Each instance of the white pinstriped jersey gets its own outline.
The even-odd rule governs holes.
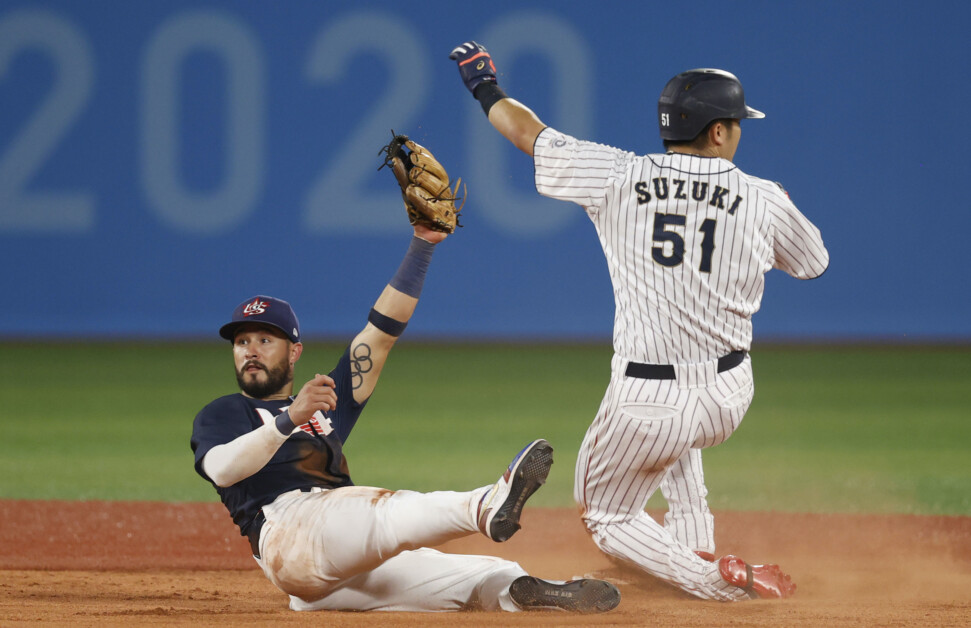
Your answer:
[[[605,253],[615,295],[614,352],[630,360],[656,364],[679,364],[707,361],[735,350],[749,350],[752,338],[751,316],[759,309],[764,287],[764,274],[774,266],[801,280],[817,277],[827,269],[829,258],[818,229],[801,214],[778,184],[747,175],[727,160],[674,153],[639,156],[616,148],[576,139],[548,127],[540,133],[534,145],[535,185],[541,194],[581,205],[594,223]]]

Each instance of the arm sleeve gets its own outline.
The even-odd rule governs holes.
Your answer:
[[[217,486],[228,487],[251,476],[264,467],[287,439],[288,435],[281,434],[274,423],[268,423],[227,443],[212,447],[203,457],[201,465],[204,472]]]
[[[537,190],[542,195],[561,200],[571,201],[583,206],[588,213],[595,213],[603,208],[606,202],[606,191],[625,171],[625,165],[634,155],[612,147],[591,142],[581,141],[548,127],[538,135],[534,148],[534,177]]]
[[[342,443],[346,442],[361,413],[367,402],[365,399],[361,404],[354,401],[353,392],[353,379],[350,366],[350,347],[349,345],[335,367],[328,375],[335,381],[335,390],[338,396],[338,406],[332,413],[332,418],[338,437]]]
[[[829,265],[829,254],[823,242],[819,229],[804,216],[787,197],[779,197],[769,201],[769,210],[772,217],[774,238],[773,243],[775,259],[773,266],[798,279],[813,279],[823,274]]]

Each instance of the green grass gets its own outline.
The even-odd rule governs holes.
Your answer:
[[[964,348],[770,347],[755,348],[756,399],[740,428],[727,443],[704,452],[710,503],[715,509],[948,514],[971,515],[971,458],[966,451],[971,439],[971,350]],[[189,442],[192,418],[211,399],[236,390],[228,345],[202,343],[7,343],[0,361],[0,498],[213,501],[216,492],[194,472]],[[424,344],[402,341],[392,354],[378,389],[345,448],[355,482],[395,488],[464,490],[491,482],[521,445],[539,436],[556,447],[555,464],[547,485],[530,503],[549,506],[572,506],[573,465],[584,432],[598,406],[608,378],[609,347],[584,345]],[[333,343],[308,344],[296,376],[299,382],[315,370],[329,370],[343,347]],[[664,506],[657,495],[650,505]]]
[[[731,467],[737,456],[750,459],[737,472],[742,482],[763,490],[764,498],[752,493],[747,509],[775,507],[787,510],[799,509],[802,504],[842,511],[971,514],[971,465],[966,446],[971,442],[971,424],[966,420],[971,403],[971,354],[968,350],[864,348],[811,349],[765,351],[756,355],[756,400],[739,430],[724,446],[709,450],[705,466],[728,468],[719,478],[706,475],[714,507],[732,507],[719,496],[733,480]]]

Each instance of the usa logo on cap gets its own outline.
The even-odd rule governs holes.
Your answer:
[[[242,325],[249,323],[258,323],[277,328],[295,343],[300,341],[299,322],[289,303],[283,300],[264,295],[258,295],[245,300],[234,309],[231,321],[220,328],[219,332],[220,336],[233,342],[236,330]]]
[[[269,306],[269,303],[258,298],[256,298],[245,306],[243,310],[243,316],[246,317],[254,315],[263,314]]]

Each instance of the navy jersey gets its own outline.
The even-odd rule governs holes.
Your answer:
[[[326,413],[317,412],[311,420],[295,429],[267,464],[255,474],[231,486],[223,488],[213,485],[244,536],[260,508],[276,499],[281,494],[292,490],[316,487],[334,488],[352,485],[342,448],[366,403],[357,404],[353,397],[348,347],[329,376],[334,380],[338,403],[337,408]],[[209,450],[270,423],[293,402],[293,396],[286,400],[266,401],[255,399],[238,393],[215,399],[195,416],[190,446],[195,454],[195,469],[204,478],[211,482],[202,469],[202,460]]]

